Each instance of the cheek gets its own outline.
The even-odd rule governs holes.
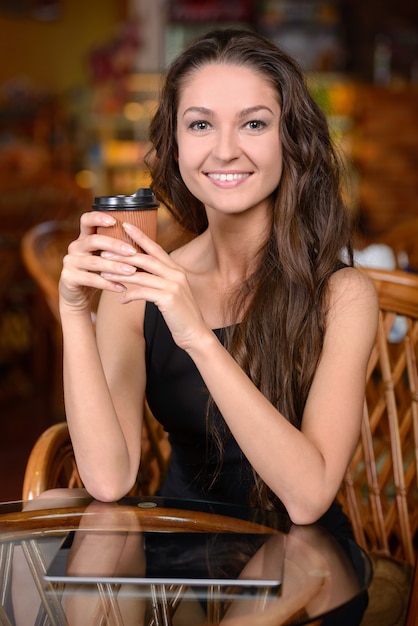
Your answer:
[[[183,142],[178,146],[177,158],[179,169],[183,179],[192,177],[198,174],[201,168],[204,157],[200,148],[196,143]]]
[[[189,152],[186,157],[185,152],[179,152],[178,159],[178,164],[180,175],[184,183],[191,193],[195,196],[199,191],[199,184],[197,178],[199,173],[199,169],[196,163],[193,153]],[[193,154],[192,158],[190,158],[190,154]]]
[[[277,145],[268,153],[266,151],[265,155],[268,154],[269,169],[271,177],[275,178],[279,181],[281,177],[282,173],[283,166],[282,153],[281,145]]]
[[[178,153],[178,165],[180,173],[183,179],[183,180],[189,178],[191,169],[187,158],[184,157],[182,153]]]

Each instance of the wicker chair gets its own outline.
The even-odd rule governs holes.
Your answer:
[[[62,380],[62,334],[58,303],[58,283],[62,265],[62,261],[70,242],[77,237],[78,231],[77,221],[67,221],[55,220],[40,223],[30,228],[24,235],[21,242],[21,252],[24,265],[38,289],[32,313],[34,327],[39,346],[36,352],[36,369],[43,374],[43,378],[52,382],[51,386],[50,409],[54,421],[62,420],[64,416],[64,410]]]
[[[60,325],[60,319],[58,305],[58,283],[62,266],[62,260],[67,251],[69,243],[78,236],[78,227],[76,222],[55,220],[40,223],[32,227],[24,234],[21,244],[21,250],[24,264],[35,283],[39,288],[55,321]]]
[[[346,476],[341,494],[341,500],[351,520],[357,542],[372,556],[375,573],[370,592],[370,603],[363,622],[367,626],[404,624],[414,565],[416,561],[418,534],[418,384],[417,364],[418,344],[418,276],[399,271],[363,269],[374,281],[378,292],[380,307],[379,329],[368,367],[366,399],[362,427],[361,438]],[[394,320],[402,321],[403,336],[394,343],[390,340]],[[415,612],[412,623],[417,625],[416,600],[411,595],[410,606]],[[418,589],[413,587],[413,594],[417,595]]]

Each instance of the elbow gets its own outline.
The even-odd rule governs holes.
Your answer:
[[[327,496],[322,497],[318,494],[318,498],[307,497],[291,501],[286,508],[291,521],[294,525],[308,525],[316,523],[327,511],[331,505],[334,499]]]
[[[99,487],[95,486],[86,486],[87,491],[92,498],[100,502],[106,503],[110,503],[117,502],[124,494],[116,490],[109,489],[103,488],[103,486]]]
[[[96,500],[105,503],[109,503],[116,502],[127,495],[133,488],[137,480],[137,469],[129,467],[121,468],[121,464],[116,465],[96,464],[93,467],[83,468],[84,472],[79,468],[80,477],[83,484],[88,493]]]
[[[90,481],[86,480],[85,487],[90,496],[92,496],[95,500],[106,503],[111,503],[116,502],[128,494],[134,485],[134,483],[124,484],[119,482],[109,481]]]
[[[308,525],[316,523],[320,517],[321,517],[322,513],[318,514],[316,511],[309,510],[305,507],[294,507],[294,510],[288,511],[289,516],[292,523],[296,525]]]
[[[96,500],[99,502],[108,503],[112,503],[116,502],[122,498],[124,494],[120,494],[117,492],[113,492],[104,490],[88,489],[88,493]]]

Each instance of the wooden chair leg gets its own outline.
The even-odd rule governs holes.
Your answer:
[[[418,555],[417,555],[415,563],[410,595],[408,606],[405,626],[416,626],[418,623]]]

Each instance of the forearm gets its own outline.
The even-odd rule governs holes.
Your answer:
[[[126,440],[117,415],[103,368],[97,345],[94,329],[88,314],[70,313],[63,312],[62,317],[63,338],[64,344],[63,377],[66,413],[71,437],[81,478],[89,492],[97,499],[110,500],[117,499],[129,490],[134,472],[131,467]]]
[[[313,519],[319,518],[318,508],[324,508],[323,502],[329,498],[327,487],[327,470],[324,459],[318,449],[307,437],[288,422],[253,384],[244,372],[213,335],[199,342],[189,352],[200,372],[210,393],[239,445],[251,464],[262,478],[284,503],[293,520],[306,523],[310,520],[304,518],[311,513]]]

